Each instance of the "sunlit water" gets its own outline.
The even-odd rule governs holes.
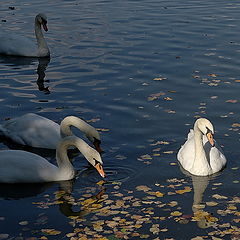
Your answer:
[[[79,171],[75,183],[55,183],[43,185],[17,186],[0,185],[1,202],[0,207],[0,239],[8,239],[46,236],[50,239],[67,239],[86,236],[90,239],[103,237],[133,239],[146,238],[151,239],[158,238],[190,239],[197,236],[208,236],[216,227],[203,228],[204,223],[199,220],[188,222],[189,218],[182,219],[185,224],[181,224],[171,212],[178,211],[186,215],[194,215],[192,205],[197,193],[202,196],[202,203],[213,201],[212,194],[226,195],[229,200],[220,200],[219,209],[227,208],[230,200],[239,195],[239,153],[239,102],[240,78],[239,74],[240,58],[239,3],[220,0],[212,2],[199,0],[200,1],[100,1],[96,0],[82,1],[3,1],[0,6],[0,27],[33,37],[33,18],[39,12],[44,12],[48,17],[49,32],[44,33],[52,53],[51,61],[25,58],[0,57],[0,107],[1,121],[30,112],[38,113],[59,123],[66,115],[77,115],[88,121],[101,132],[104,167],[109,179],[102,187],[95,184],[101,180],[96,171],[86,168],[87,164],[81,155],[75,155],[74,165]],[[226,169],[215,177],[209,178],[193,179],[181,172],[177,163],[176,154],[197,116],[207,117],[213,122],[216,130],[215,138],[222,145],[228,161]],[[80,204],[98,193],[114,203],[123,198],[127,207],[117,208],[118,212],[105,216],[98,213],[97,206],[80,211]],[[217,214],[218,207],[210,208],[204,209],[218,218],[219,224],[226,223],[238,227],[240,223],[233,220],[240,216],[234,213],[223,216]],[[115,216],[133,223],[96,231],[96,221],[111,221]],[[143,191],[138,191],[136,186],[146,186],[154,192],[162,192],[164,196],[153,199],[147,198]],[[54,152],[33,150],[55,163]],[[149,218],[146,223],[137,224],[130,216],[141,215]],[[182,194],[171,194],[178,188],[191,187],[191,192]],[[0,144],[1,149],[22,148],[5,141]],[[152,224],[159,224],[162,231],[151,230]],[[141,206],[130,206],[136,199],[140,199]],[[173,201],[179,202],[175,208],[167,204]],[[54,229],[60,233],[42,231],[42,229]],[[227,239],[239,235],[233,233],[223,237]],[[168,187],[170,183],[177,185],[175,190]],[[71,216],[78,215],[78,219],[72,220]],[[58,197],[59,192],[64,193],[62,197]],[[75,235],[65,235],[74,231]],[[130,200],[124,197],[134,196]],[[166,204],[162,208],[160,202]]]

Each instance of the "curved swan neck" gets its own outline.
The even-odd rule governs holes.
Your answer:
[[[78,148],[80,152],[84,155],[84,157],[88,160],[87,155],[88,157],[89,151],[89,146],[86,142],[79,138],[75,136],[70,136],[66,137],[58,144],[56,152],[56,157],[59,168],[60,169],[67,169],[74,172],[73,167],[67,155],[67,149],[72,146]]]
[[[206,175],[206,172],[209,174],[207,175],[211,174],[211,168],[206,157],[206,154],[203,145],[203,134],[198,127],[196,123],[194,126],[194,134],[195,150],[195,154],[192,167],[192,173],[196,175]]]
[[[39,57],[44,56],[49,56],[50,54],[50,53],[46,40],[44,38],[44,34],[43,36],[41,25],[37,19],[36,17],[35,22],[35,35],[37,40],[38,50]]]
[[[68,157],[67,152],[68,148],[75,144],[70,140],[72,139],[64,139],[59,143],[57,148],[56,151],[56,158],[57,162],[60,172],[61,173],[65,175],[67,174],[68,175],[74,176],[74,169]]]
[[[194,134],[195,150],[195,158],[194,160],[201,158],[203,155],[204,157],[205,152],[203,146],[203,135],[199,128],[195,124],[194,129]]]
[[[73,116],[69,116],[65,118],[64,118],[61,123],[60,126],[60,132],[62,137],[70,136],[74,134],[72,132],[70,128],[72,126],[73,126],[77,128],[81,131],[85,133],[88,136],[94,135],[93,134],[97,136],[98,134],[94,127],[88,124],[84,121],[77,117]],[[99,136],[98,138],[100,138]]]

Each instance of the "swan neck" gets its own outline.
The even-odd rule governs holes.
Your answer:
[[[90,132],[93,131],[94,128],[88,124],[84,121],[77,117],[71,116],[67,116],[69,117],[64,118],[60,125],[60,130],[62,138],[63,137],[70,136],[74,135],[73,134],[71,130],[71,126],[75,127],[77,128],[88,136],[89,134],[90,136]]]
[[[203,134],[197,126],[194,126],[194,134],[195,150],[195,154],[193,164],[192,166],[191,173],[195,175],[202,175],[202,176],[211,174],[212,172],[212,170],[208,162],[205,151],[203,145]]]
[[[203,135],[202,133],[196,125],[194,128],[194,134],[195,150],[195,161],[205,155],[204,153],[205,153],[203,146]]]
[[[60,174],[68,175],[72,176],[73,175],[74,177],[74,169],[68,157],[67,152],[68,148],[73,145],[72,144],[70,141],[62,140],[64,141],[61,141],[57,148],[56,152],[56,156],[57,162],[60,172]]]
[[[38,49],[38,53],[39,57],[44,56],[49,56],[49,50],[46,40],[45,41],[44,36],[42,30],[41,25],[36,19],[35,22],[35,34],[37,41]]]
[[[72,165],[68,157],[67,153],[67,149],[73,146],[74,147],[78,148],[78,149],[84,156],[88,161],[87,157],[89,153],[89,148],[88,144],[81,139],[77,137],[73,136],[68,136],[70,137],[65,137],[58,145],[56,152],[56,156],[58,165],[60,170],[62,170],[74,173],[74,170]]]

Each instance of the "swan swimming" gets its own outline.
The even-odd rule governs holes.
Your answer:
[[[100,145],[101,142],[99,133],[96,129],[81,119],[77,117],[73,116],[68,116],[63,119],[60,125],[49,119],[33,113],[28,113],[19,117],[8,120],[4,122],[4,124],[0,125],[0,136],[6,137],[19,144],[38,148],[55,149],[57,148],[57,144],[61,139],[63,137],[74,135],[69,127],[73,126],[79,129],[84,132],[86,136],[93,144],[98,152],[102,152]]]
[[[215,173],[223,169],[226,164],[226,159],[220,148],[216,142],[213,138],[214,130],[212,123],[208,119],[204,118],[198,118],[195,123],[193,131],[192,128],[188,135],[188,139],[180,149],[177,155],[178,160],[181,164],[183,168],[189,172],[194,175],[203,176],[207,176]]]
[[[39,13],[35,18],[35,34],[37,42],[37,44],[32,40],[24,36],[19,35],[14,33],[5,32],[1,31],[0,36],[0,54],[9,55],[28,57],[48,57],[50,56],[50,52],[47,44],[45,39],[44,38],[41,27],[42,26],[45,31],[48,31],[47,22],[47,18],[45,14]]]
[[[19,150],[4,150],[0,151],[0,183],[35,183],[46,182],[61,181],[70,180],[75,177],[75,172],[73,167],[67,155],[67,149],[72,146],[77,147],[84,156],[90,164],[94,166],[102,177],[106,177],[102,165],[102,160],[100,154],[94,149],[89,146],[86,142],[79,138],[75,136],[69,136],[62,139],[59,143],[56,152],[56,158],[58,166],[53,165],[44,158],[36,154],[30,152]]]

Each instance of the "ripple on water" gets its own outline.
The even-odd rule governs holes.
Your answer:
[[[134,177],[136,174],[137,173],[136,170],[128,166],[115,166],[117,165],[111,166],[112,165],[104,167],[104,170],[107,177],[104,179],[106,182],[106,184],[110,184],[114,182],[120,182],[122,183],[127,181]],[[98,182],[100,178],[98,173],[97,172],[94,168],[86,168],[79,172],[78,177],[79,178],[85,182],[90,183],[94,183]]]

